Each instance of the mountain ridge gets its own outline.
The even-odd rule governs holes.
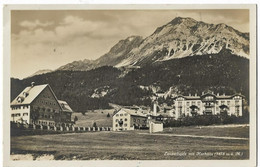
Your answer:
[[[125,67],[129,68],[133,67],[137,68],[152,63],[190,56],[198,55],[215,54],[219,53],[223,49],[230,50],[232,54],[244,57],[249,59],[249,33],[242,33],[232,27],[222,23],[218,24],[209,24],[202,21],[196,21],[195,19],[191,18],[176,17],[168,23],[157,28],[151,35],[144,38],[140,36],[131,36],[121,40],[112,47],[107,53],[95,60],[81,60],[72,62],[64,65],[55,70],[82,71],[86,71],[103,66],[113,66],[119,68]]]

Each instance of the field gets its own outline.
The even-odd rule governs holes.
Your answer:
[[[85,115],[81,114],[83,113],[78,113],[74,112],[72,115],[72,119],[73,118],[76,116],[78,117],[78,121],[76,122],[75,126],[81,127],[85,126],[86,127],[92,127],[94,122],[96,122],[96,125],[99,127],[112,127],[112,115],[114,111],[114,109],[106,110],[99,110],[89,111],[85,113]],[[110,115],[110,117],[107,117],[108,112]]]
[[[78,133],[43,135],[25,136],[11,137],[11,158],[19,160],[18,155],[25,155],[34,159],[40,159],[41,156],[49,157],[56,160],[91,160],[95,159],[124,160],[149,160],[153,159],[156,160],[163,159],[168,160],[191,159],[249,159],[249,142],[248,138],[249,130],[248,126],[242,125],[244,126],[229,126],[225,127],[219,126],[195,127],[165,128],[164,132],[159,133],[149,134],[147,130],[139,130],[123,132],[94,132]]]

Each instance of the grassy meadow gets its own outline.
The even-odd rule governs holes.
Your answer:
[[[186,127],[166,128],[162,133],[149,134],[147,130],[140,130],[120,132],[105,131],[101,132],[72,133],[66,134],[35,135],[29,136],[17,136],[11,138],[11,155],[26,154],[34,156],[37,160],[37,156],[46,155],[52,155],[54,160],[127,160],[170,160],[193,159],[249,159],[249,142],[248,138],[249,130],[248,126],[238,126],[222,127],[206,126],[204,127]],[[227,137],[223,139],[213,138],[204,138],[203,136],[212,136]],[[179,136],[177,135],[189,135],[202,136],[194,138],[191,137]],[[241,139],[228,139],[228,137],[232,137],[243,138]],[[176,135],[178,136],[166,136],[168,135]]]

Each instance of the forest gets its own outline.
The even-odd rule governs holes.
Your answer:
[[[138,105],[151,106],[151,98],[154,94],[152,89],[141,89],[140,86],[153,87],[159,87],[161,92],[166,92],[171,86],[176,94],[181,94],[185,95],[197,93],[199,95],[204,91],[210,90],[220,94],[224,93],[228,95],[230,94],[239,93],[243,94],[248,102],[249,96],[249,60],[245,58],[234,55],[225,50],[217,54],[197,56],[193,56],[165,61],[159,61],[145,65],[140,68],[127,69],[127,67],[123,68],[117,68],[110,66],[105,66],[87,71],[56,71],[49,73],[35,76],[21,80],[13,78],[11,78],[11,101],[26,87],[33,81],[36,85],[45,84],[49,84],[55,93],[58,99],[66,100],[75,112],[80,112],[87,110],[109,108],[109,103],[113,103],[121,105]],[[109,87],[110,91],[102,97],[91,97],[95,90],[104,88]]]

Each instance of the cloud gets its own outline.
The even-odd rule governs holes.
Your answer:
[[[76,14],[68,13],[53,18],[52,22],[46,21],[50,19],[50,14],[43,18],[38,16],[39,14],[30,20],[28,16],[21,20],[17,20],[17,31],[12,31],[11,42],[11,52],[12,76],[25,77],[40,69],[55,69],[62,65],[76,60],[89,59],[95,59],[109,51],[112,46],[116,44],[120,40],[132,35],[139,35],[146,37],[152,34],[156,28],[169,22],[177,16],[187,17],[191,17],[199,21],[217,24],[223,22],[239,30],[248,31],[248,22],[244,13],[238,14],[240,12],[233,12],[225,13],[225,11],[218,12],[204,11],[199,12],[194,10],[188,11],[178,11],[167,11],[96,11],[94,14],[88,11],[88,13],[80,12]]]
[[[29,21],[25,20],[26,21],[22,21],[20,24],[21,27],[27,28],[31,30],[31,29],[35,29],[37,27],[46,27],[54,24],[54,22],[47,22],[43,23],[38,20],[33,21]]]

